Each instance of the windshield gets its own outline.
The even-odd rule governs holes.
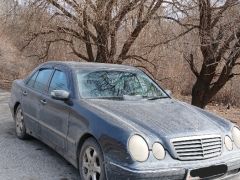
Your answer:
[[[124,99],[124,97],[129,96],[133,97],[134,96],[144,98],[152,98],[156,97],[161,98],[166,98],[168,97],[147,75],[140,71],[133,72],[123,71],[110,70],[106,70],[90,71],[85,70],[77,72],[77,77],[80,94],[82,98],[111,98]]]

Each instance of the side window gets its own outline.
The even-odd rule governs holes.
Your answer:
[[[39,71],[36,71],[31,77],[26,84],[28,87],[33,87],[35,81]]]
[[[50,77],[53,71],[52,69],[42,69],[44,70],[40,70],[37,77],[35,82],[34,85],[34,89],[38,90],[39,91],[44,92],[47,88]]]
[[[67,76],[66,75],[64,72],[57,70],[56,70],[54,74],[50,84],[49,91],[50,92],[54,90],[68,90]]]

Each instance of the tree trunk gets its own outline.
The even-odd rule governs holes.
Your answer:
[[[198,79],[197,80],[192,89],[192,105],[202,108],[205,108],[206,104],[207,106],[208,100],[206,97],[207,89],[209,87],[205,86],[204,82]]]
[[[199,77],[193,87],[192,92],[192,105],[196,106],[200,108],[204,109],[209,102],[221,89],[228,81],[230,79],[223,79],[223,81],[216,82],[214,86],[210,87],[209,86],[208,84],[204,83],[204,81],[200,80],[200,78]],[[227,74],[226,76],[228,76]]]
[[[109,59],[108,58],[108,37],[107,35],[106,28],[103,26],[98,25],[97,28],[98,28],[97,35],[97,53],[95,62],[102,63],[108,63]]]

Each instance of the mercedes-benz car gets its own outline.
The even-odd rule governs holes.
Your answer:
[[[45,63],[36,68],[29,76],[22,80],[15,80],[12,85],[11,98],[9,105],[16,125],[16,134],[18,138],[25,139],[32,136],[42,141],[55,150],[79,170],[81,180],[102,180],[163,179],[203,179],[226,178],[237,176],[240,170],[240,131],[238,126],[230,121],[188,104],[174,99],[165,91],[150,77],[141,70],[130,66],[122,65],[74,62],[53,62]]]

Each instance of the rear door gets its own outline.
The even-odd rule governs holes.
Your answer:
[[[63,151],[66,149],[66,139],[68,131],[68,121],[71,105],[67,102],[60,100],[53,99],[50,94],[51,94],[51,91],[56,90],[65,90],[69,92],[70,92],[69,83],[69,78],[68,71],[63,68],[58,67],[60,68],[55,68],[55,70],[49,85],[48,93],[44,95],[42,100],[45,101],[45,104],[40,114],[41,114],[40,122],[41,126],[41,136],[44,142],[45,142],[54,148]]]
[[[35,72],[30,79],[26,82],[26,86],[23,88],[22,93],[23,94],[22,99],[22,107],[23,109],[26,126],[32,135],[39,136],[39,116],[40,110],[42,107],[41,98],[42,100],[42,93],[47,90],[47,85],[53,71],[53,69],[40,69]]]

